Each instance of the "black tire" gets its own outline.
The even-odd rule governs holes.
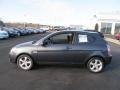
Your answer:
[[[21,69],[27,71],[32,69],[33,67],[33,62],[32,58],[28,55],[20,55],[17,59],[17,66]],[[28,59],[25,59],[26,58]],[[23,61],[22,62],[22,60],[23,60]],[[23,65],[22,66],[22,64],[23,64]]]
[[[91,58],[87,63],[87,68],[90,72],[94,73],[98,73],[102,72],[104,68],[104,64],[103,59],[98,57],[93,57],[95,58]],[[97,64],[95,63],[97,60]],[[92,64],[93,64],[93,65],[92,66]],[[96,68],[97,67],[99,68]]]

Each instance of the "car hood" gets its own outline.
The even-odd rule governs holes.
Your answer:
[[[22,43],[15,46],[15,47],[19,48],[20,47],[24,47],[34,45],[33,42],[35,41],[31,41],[23,43]]]

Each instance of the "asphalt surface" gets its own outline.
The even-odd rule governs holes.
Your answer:
[[[38,40],[42,37],[46,35],[47,34],[40,34],[36,35],[24,36],[22,37],[5,40],[0,40],[0,90],[120,90],[120,46],[110,43],[113,55],[113,59],[110,65],[107,66],[102,73],[96,74],[90,73],[86,68],[73,65],[63,66],[65,65],[46,65],[36,66],[38,67],[30,71],[23,71],[17,68],[16,65],[10,63],[9,60],[8,55],[9,51],[14,45],[28,41],[34,40]]]

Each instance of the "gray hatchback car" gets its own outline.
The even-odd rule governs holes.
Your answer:
[[[36,64],[80,64],[78,65],[82,64],[85,65],[88,69],[90,71],[96,73],[101,72],[105,66],[111,62],[112,56],[110,48],[108,44],[99,34],[100,33],[89,31],[82,31],[72,30],[70,31],[59,31],[52,33],[37,41],[32,41],[20,44],[15,46],[11,49],[9,54],[10,56],[10,60],[12,63],[16,63],[18,66],[20,68],[24,70],[30,70]]]

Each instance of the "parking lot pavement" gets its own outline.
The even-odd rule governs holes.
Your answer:
[[[106,37],[105,39],[109,42],[119,45],[120,45],[120,41],[118,40]]]
[[[8,55],[10,48],[15,45],[20,43],[33,40],[37,40],[46,35],[47,34],[37,34],[39,35],[34,35],[17,38],[12,39],[8,40],[0,40],[0,90],[120,90],[120,50],[120,46],[110,43],[113,55],[113,59],[111,64],[107,66],[103,72],[98,74],[94,74],[87,71],[85,68],[73,65],[66,65],[68,66],[60,65],[42,65],[30,71],[26,71],[26,72],[19,69],[14,65],[9,62]]]

